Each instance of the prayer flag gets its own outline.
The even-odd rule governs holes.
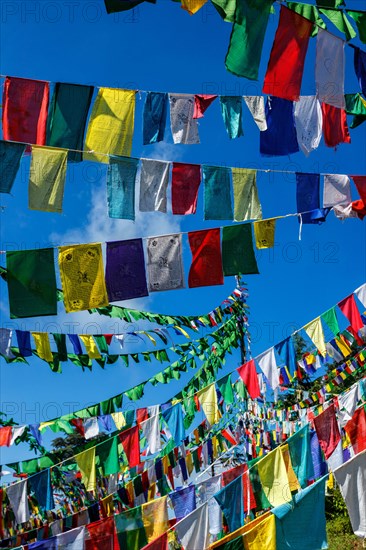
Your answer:
[[[312,211],[320,208],[320,199],[319,195],[320,183],[320,178],[319,174],[301,173],[296,173],[296,188],[297,212],[302,214],[301,218],[303,223],[313,223],[310,213]]]
[[[182,404],[178,403],[162,411],[162,415],[164,419],[167,424],[176,445],[180,445],[185,438],[185,432],[183,416],[183,410],[181,405]]]
[[[319,29],[316,46],[316,61],[315,74],[317,93],[319,101],[340,109],[345,109],[344,86],[345,64],[344,46],[345,41],[323,29]]]
[[[220,96],[220,102],[221,110],[226,130],[230,139],[234,139],[244,135],[242,128],[242,96]]]
[[[6,493],[8,498],[17,523],[21,524],[28,521],[30,516],[29,511],[27,495],[27,484],[29,480],[25,479],[8,486],[6,489]]]
[[[204,186],[204,220],[233,220],[233,212],[231,200],[231,193],[230,168],[225,167],[202,165],[202,174]]]
[[[114,517],[109,517],[86,525],[89,536],[85,540],[85,550],[116,550],[118,547],[117,535],[115,525]]]
[[[363,202],[366,203],[366,177],[364,176],[351,176],[356,186],[358,192]]]
[[[243,381],[251,398],[254,399],[261,396],[260,389],[254,359],[252,359],[237,369],[239,375]]]
[[[310,442],[309,423],[299,430],[287,440],[291,461],[292,467],[299,482],[302,488],[306,487],[309,480],[313,479],[314,473]]]
[[[330,404],[327,409],[318,416],[314,418],[314,424],[320,445],[327,460],[329,458],[337,446],[341,438],[336,417],[334,404]]]
[[[277,352],[283,361],[285,366],[287,366],[289,372],[291,376],[295,373],[296,369],[296,357],[294,345],[292,338],[290,336],[274,346]]]
[[[180,289],[184,287],[184,279],[182,257],[182,238],[181,234],[171,235],[148,238],[147,243],[148,265],[149,285],[148,287],[150,292],[167,290]]]
[[[264,100],[263,96],[242,96],[248,108],[251,113],[256,124],[260,131],[264,131],[267,129],[267,125],[265,113],[265,109]]]
[[[326,355],[326,350],[323,329],[320,316],[315,319],[303,327],[305,331],[309,337],[313,342],[323,357],[327,356]]]
[[[243,221],[251,219],[262,219],[262,211],[258,196],[256,181],[257,172],[256,170],[236,168],[232,168],[234,203],[234,221]]]
[[[354,298],[353,293],[338,303],[338,305],[342,312],[349,321],[353,329],[357,332],[364,326]]]
[[[131,153],[134,128],[135,96],[135,90],[128,90],[109,88],[100,88],[96,99],[94,103],[88,125],[84,148],[88,152],[84,152],[83,159],[106,163],[110,162],[109,161],[108,155],[124,156],[129,157]]]
[[[287,472],[282,452],[280,447],[278,447],[266,455],[265,457],[260,459],[256,465],[258,471],[263,492],[272,506],[276,506],[283,504],[292,500],[291,492],[289,489],[289,484]]]
[[[352,201],[351,196],[350,180],[347,175],[331,174],[324,174],[324,181],[323,204],[324,207],[331,207],[337,205],[348,205]]]
[[[132,468],[140,463],[140,458],[139,435],[139,429],[137,425],[131,428],[120,433],[119,437],[128,460],[129,467]]]
[[[243,490],[242,477],[240,476],[234,480],[214,495],[215,500],[218,502],[224,515],[230,531],[232,532],[241,527],[244,523]]]
[[[175,530],[181,543],[185,550],[192,550],[203,549],[207,547],[209,539],[209,515],[208,504],[205,503],[180,521],[175,526]]]
[[[139,159],[125,158],[110,158],[108,167],[107,184],[108,216],[112,218],[135,220],[135,182]]]
[[[181,215],[192,214],[196,213],[196,208],[198,195],[198,191],[201,180],[201,174],[200,165],[177,163],[173,163],[172,176],[172,210],[173,214]]]
[[[257,525],[251,525],[255,522],[249,522],[245,527],[244,534],[242,538],[245,550],[260,550],[264,549],[269,550],[279,550],[279,548],[276,544],[276,519],[272,514],[267,517],[259,516]]]
[[[146,212],[157,211],[166,213],[167,209],[167,189],[169,178],[169,162],[147,159],[142,159],[141,162],[140,188],[139,203],[139,208],[140,212]]]
[[[231,380],[231,374],[230,374],[225,377],[217,381],[217,385],[222,396],[226,405],[228,405],[234,402],[233,390]]]
[[[361,406],[360,408],[356,409],[352,416],[352,418],[345,424],[344,429],[353,448],[354,453],[358,454],[366,450],[366,415],[365,406]]]
[[[354,291],[354,293],[363,306],[364,307],[366,308],[366,283],[363,284]]]
[[[59,264],[61,280],[64,296],[64,302],[66,311],[71,312],[106,306],[109,302],[105,285],[102,255],[101,245],[98,243],[94,244],[90,244],[59,247]]]
[[[148,294],[146,279],[144,253],[142,239],[130,239],[130,240],[110,242],[106,243],[106,267],[105,278],[109,301],[111,302],[147,296]]]
[[[294,116],[294,103],[285,99],[274,97],[268,97],[265,108],[267,125],[267,130],[260,133],[260,154],[264,156],[277,156],[288,155],[299,151],[299,145],[297,140]]]
[[[120,471],[119,458],[118,445],[118,441],[117,436],[108,439],[99,445],[97,447],[97,454],[99,458],[99,462],[103,472],[104,476],[112,475],[117,473]],[[118,430],[122,428],[117,427]]]
[[[12,436],[12,427],[10,426],[6,426],[4,427],[0,427],[0,447],[4,446],[9,447],[11,442]]]
[[[252,231],[251,224],[239,224],[241,225],[226,226],[223,228],[222,245],[222,262],[224,275],[227,276],[242,274],[255,274],[259,273],[253,247],[252,236]]]
[[[150,417],[145,420],[141,422],[140,427],[147,441],[148,445],[148,450],[147,454],[154,454],[161,450],[160,423],[160,416],[159,411],[160,407],[161,406],[157,405],[150,408]]]
[[[189,273],[188,284],[190,288],[223,284],[223,278],[220,239],[220,228],[215,229],[190,232],[188,234],[189,243],[192,255],[192,261]]]
[[[142,521],[144,526],[146,535],[148,542],[151,542],[162,535],[167,531],[169,526],[168,521],[167,496],[164,496],[160,498],[147,503],[141,506]]]
[[[199,138],[197,120],[193,118],[195,102],[194,95],[184,94],[169,94],[171,129],[174,143],[192,144],[196,144],[200,142]]]
[[[300,96],[299,101],[296,102],[294,108],[294,116],[297,139],[299,145],[303,153],[307,156],[318,147],[322,136],[322,123],[323,125],[321,104],[316,96]]]
[[[118,535],[119,548],[129,550],[138,550],[146,545],[148,542],[142,519],[141,506],[138,506],[115,516],[115,522]]]
[[[29,180],[29,209],[61,213],[62,209],[67,162],[67,151],[48,147],[42,147],[32,146],[32,155]]]
[[[13,331],[9,329],[4,328],[0,328],[0,354],[7,358],[14,358],[14,355],[11,350],[12,336]]]
[[[164,137],[167,113],[168,95],[169,94],[156,92],[148,92],[146,95],[143,114],[143,145],[151,144],[162,141]]]
[[[217,501],[212,496],[221,490],[221,475],[217,475],[206,480],[196,485],[197,491],[197,496],[200,504],[208,503],[209,513],[209,533],[216,536],[222,529],[222,514],[221,509]]]
[[[356,23],[359,34],[359,38],[362,42],[366,44],[366,15],[365,11],[349,10],[347,8],[346,13],[352,17]]]
[[[323,103],[321,105],[323,117],[323,132],[325,143],[327,147],[336,147],[342,143],[351,143],[351,138],[348,129],[345,110]]]
[[[324,458],[322,450],[319,443],[318,437],[316,431],[310,431],[310,438],[311,456],[314,470],[314,474],[312,479],[316,479],[326,474],[328,470],[327,464]]]
[[[220,420],[221,416],[220,412],[218,408],[216,388],[214,383],[213,383],[198,392],[197,396],[203,411],[205,413],[208,423],[212,426]]]
[[[34,492],[37,500],[38,504],[47,510],[52,510],[55,506],[52,488],[51,483],[51,478],[50,469],[47,469],[29,477],[30,486]]]
[[[81,526],[70,530],[64,533],[56,534],[57,546],[57,550],[79,550],[84,548],[85,526]]]
[[[217,95],[201,94],[196,94],[194,97],[195,104],[193,118],[196,119],[201,118],[203,117],[206,110],[217,97]]]
[[[280,384],[279,379],[279,370],[277,366],[275,355],[274,347],[273,347],[256,357],[256,359],[260,368],[266,377],[270,385],[273,390],[277,388]]]
[[[296,2],[287,2],[287,7],[307,19],[314,23],[312,32],[311,36],[314,37],[318,32],[319,28],[327,28],[323,20],[320,16],[317,7],[313,5],[300,3]]]
[[[294,101],[299,99],[305,60],[309,39],[313,29],[313,23],[295,12],[282,5],[281,5],[279,22],[271,52],[267,70],[262,91],[266,94]]]
[[[346,15],[346,13],[342,10],[334,9],[320,8],[319,11],[329,19],[334,25],[338,30],[346,35],[346,40],[348,41],[357,36],[357,34],[354,30],[349,20]],[[341,0],[341,4],[344,4],[343,0]]]
[[[195,485],[191,485],[175,491],[169,494],[169,497],[173,506],[175,516],[177,521],[179,521],[195,510],[196,506],[196,496],[195,491],[196,487]]]
[[[271,218],[273,219],[268,219],[254,222],[253,226],[257,249],[265,249],[274,247],[275,228],[276,224],[276,218]]]
[[[335,336],[339,334],[340,331],[336,315],[335,307],[333,307],[321,315],[322,320],[326,323],[332,332]]]
[[[25,144],[19,143],[13,143],[1,140],[0,141],[0,193],[10,193],[19,168],[21,159],[26,147]]]
[[[79,335],[80,340],[84,343],[86,350],[87,354],[90,358],[91,359],[100,359],[101,355],[96,344],[95,340],[94,340],[92,335]]]
[[[181,0],[181,7],[187,11],[190,15],[192,15],[199,11],[207,1],[208,0]]]
[[[32,332],[32,335],[34,339],[37,353],[39,357],[47,362],[53,362],[53,356],[51,351],[48,333]]]
[[[84,484],[87,491],[96,491],[96,465],[95,463],[96,447],[91,447],[91,448],[76,455],[75,454],[75,459],[82,475],[82,479]]]

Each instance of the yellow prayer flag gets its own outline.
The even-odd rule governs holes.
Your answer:
[[[95,341],[91,335],[79,335],[80,340],[81,339],[85,346],[88,355],[90,359],[97,359],[101,358],[101,355],[99,351]]]
[[[181,7],[185,10],[191,15],[195,14],[198,10],[199,11],[207,1],[208,0],[181,0]]]
[[[189,334],[181,327],[176,325],[174,325],[174,328],[178,330],[188,339],[190,338]]]
[[[185,458],[187,470],[190,476],[193,470],[193,458],[191,453],[187,453]]]
[[[344,357],[346,357],[350,355],[352,351],[350,347],[348,345],[343,338],[339,337],[336,337],[335,339],[338,347],[339,347],[340,350]]]
[[[147,538],[149,543],[165,533],[169,529],[168,519],[167,500],[167,496],[165,496],[141,505],[142,520]]]
[[[121,430],[126,424],[126,421],[124,416],[122,412],[114,412],[116,413],[111,413],[112,418],[115,423],[117,430]]]
[[[289,482],[287,474],[286,465],[283,457],[281,448],[278,447],[267,455],[257,463],[257,467],[263,491],[271,505],[274,507],[290,501],[292,497],[289,487]]]
[[[366,101],[359,93],[359,96],[361,100],[361,101],[365,108],[366,108]]]
[[[283,457],[286,467],[290,491],[292,491],[299,490],[301,487],[299,482],[293,469],[288,444],[286,444],[280,447],[282,452]]]
[[[218,441],[216,436],[213,436],[212,438],[212,442],[213,458],[216,459],[218,455],[219,452],[218,447]]]
[[[261,249],[272,248],[274,245],[276,218],[253,222],[256,245],[256,249]]]
[[[109,302],[106,289],[103,265],[101,243],[90,244],[59,247],[59,262],[60,274],[64,296],[65,309],[68,313],[88,309],[107,306]]]
[[[31,332],[32,336],[33,336],[37,352],[40,358],[48,362],[53,362],[53,356],[51,351],[48,333],[38,332]]]
[[[324,358],[327,352],[324,338],[324,334],[320,316],[315,319],[303,327],[305,331],[309,337],[313,342]]]
[[[36,210],[61,213],[62,209],[67,162],[67,151],[63,149],[59,149],[32,145],[32,154],[29,179],[29,209]]]
[[[270,514],[267,518],[264,519],[251,529],[244,533],[243,538],[245,550],[276,550],[276,518],[274,514]],[[247,527],[251,527],[249,523]]]
[[[273,515],[269,510],[260,516],[234,531],[230,533],[221,539],[213,543],[209,546],[209,550],[211,550],[219,548],[225,544],[248,532],[258,525],[267,518]]]
[[[208,421],[211,426],[215,424],[220,420],[221,416],[220,412],[218,408],[216,388],[214,382],[210,385],[202,390],[197,394],[199,401]]]
[[[115,515],[114,514],[114,510],[113,495],[111,494],[100,500],[101,508],[103,517],[107,517]]]
[[[131,504],[131,505],[133,508],[135,497],[133,483],[134,482],[130,481],[126,484],[125,488],[129,496],[129,500]]]
[[[253,219],[262,219],[262,211],[257,192],[256,177],[257,171],[255,170],[236,168],[232,168],[233,189],[234,199],[234,221],[243,221]]]
[[[96,487],[96,466],[95,461],[96,449],[97,448],[93,447],[76,455],[75,458],[81,473],[83,482],[87,491],[95,491]]]
[[[84,149],[94,152],[83,154],[84,160],[89,160],[108,163],[110,158],[106,155],[127,156],[131,155],[134,126],[135,98],[135,91],[110,88],[100,88],[92,110],[88,126]]]
[[[155,482],[151,484],[149,484],[148,491],[148,496],[147,500],[149,501],[154,500],[156,492],[156,484]]]
[[[165,475],[167,475],[169,470],[168,471],[169,465],[169,460],[167,455],[166,455],[161,458],[162,465],[163,471]]]

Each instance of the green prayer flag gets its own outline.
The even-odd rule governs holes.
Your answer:
[[[250,483],[251,483],[253,491],[257,505],[257,508],[260,510],[271,508],[271,505],[268,500],[263,490],[257,466],[255,464],[263,457],[260,457],[248,462]]]
[[[115,409],[114,402],[113,398],[111,398],[100,403],[101,407],[102,414],[110,414],[115,412]]]
[[[221,394],[222,394],[225,404],[230,404],[234,402],[234,398],[232,385],[231,380],[231,373],[224,378],[218,381],[217,380],[217,385]]]
[[[364,11],[350,10],[347,9],[346,11],[348,15],[349,15],[353,18],[356,23],[358,29],[360,41],[366,44],[366,12]]]
[[[105,338],[104,335],[94,335],[93,337],[97,344],[99,349],[100,353],[106,353],[108,354],[109,349]]]
[[[39,471],[39,466],[38,459],[29,459],[31,460],[23,461],[22,464],[22,472],[26,473],[30,475],[31,475]]]
[[[139,385],[132,388],[124,393],[130,400],[135,401],[141,399],[144,394],[145,381]]]
[[[242,274],[257,274],[259,273],[253,247],[252,232],[252,228],[251,224],[239,224],[241,225],[226,226],[223,228],[222,245],[222,262],[224,275],[227,276]]]
[[[235,12],[236,8],[237,0],[211,0],[214,6],[224,21],[234,23],[235,19]]]
[[[51,315],[57,315],[56,284],[56,280],[54,262],[54,251],[51,247],[46,249],[20,251],[8,251],[6,254],[6,260],[10,309],[10,317],[14,318],[38,316]]]
[[[344,5],[344,0],[316,0],[316,4],[321,7],[334,8]]]
[[[57,463],[57,462],[56,458],[53,458],[53,456],[49,454],[48,455],[46,454],[39,458],[39,466],[40,470],[42,470],[50,467]]]
[[[366,101],[361,97],[359,93],[354,94],[345,94],[346,109],[346,113],[354,115],[354,117],[350,126],[351,128],[355,128],[361,124],[366,120]],[[366,26],[366,19],[365,24]]]
[[[234,23],[231,35],[229,47],[225,62],[227,70],[238,76],[254,80],[258,80],[258,73],[261,57],[264,39],[272,4],[274,0],[237,0],[234,19]]]
[[[157,480],[157,485],[161,496],[164,496],[169,494],[170,493],[170,489],[166,479],[166,478],[165,474],[161,479]]]
[[[339,31],[345,34],[347,42],[348,41],[356,36],[356,33],[349,21],[346,15],[343,11],[337,10],[320,8],[319,11],[325,15],[334,25]]]
[[[148,543],[142,519],[141,505],[140,507],[133,508],[115,516],[115,523],[119,545],[120,548],[131,550],[139,550]]]
[[[198,456],[197,449],[195,449],[192,454],[194,465],[194,466],[196,473],[199,473],[200,471],[200,464]]]
[[[97,451],[97,455],[100,460],[100,465],[103,471],[104,476],[106,476],[120,472],[119,458],[118,451],[118,443],[117,436],[107,439],[107,440],[101,444],[96,447]]]
[[[243,400],[248,398],[248,396],[246,388],[243,381],[240,378],[235,384],[235,390],[239,398]]]
[[[287,2],[287,7],[293,11],[294,11],[303,17],[315,23],[311,34],[312,38],[318,34],[319,27],[325,29],[326,29],[326,25],[323,20],[319,15],[319,12],[316,6],[309,4],[305,4],[297,2]]]
[[[336,310],[335,307],[333,307],[321,315],[321,319],[325,322],[334,335],[336,336],[339,334],[340,330],[336,314]]]
[[[64,334],[52,333],[52,335],[55,341],[57,348],[58,357],[60,361],[66,361],[68,360],[66,343],[66,335]]]

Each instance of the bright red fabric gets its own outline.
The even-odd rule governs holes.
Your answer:
[[[3,446],[8,446],[9,448],[12,435],[12,430],[11,426],[6,426],[8,427],[4,427],[0,428],[0,447]]]
[[[249,497],[250,509],[256,508],[256,502],[248,474],[245,472],[248,472],[248,466],[243,464],[242,464],[222,473],[222,485],[223,487],[227,486],[230,482],[234,481],[237,477],[242,476],[243,487],[244,507],[244,511],[247,512],[248,510],[248,490],[249,492]]]
[[[220,237],[220,228],[215,229],[198,231],[188,233],[189,243],[192,255],[192,261],[189,273],[188,284],[190,288],[204,286],[219,285],[223,284],[223,276],[221,250]]]
[[[26,143],[42,145],[46,144],[46,127],[48,111],[49,93],[49,84],[43,81],[39,81],[10,77],[6,77],[4,85],[3,98],[3,116],[2,114],[4,140],[16,141]]]
[[[77,419],[71,419],[70,422],[75,428],[78,433],[83,436],[85,435],[85,431],[84,429],[83,420],[81,419]]]
[[[137,466],[140,462],[139,432],[138,426],[135,426],[127,430],[126,430],[119,434],[119,437],[128,460],[130,468]]]
[[[351,176],[355,184],[361,199],[365,204],[366,202],[366,176]]]
[[[210,105],[217,97],[217,95],[202,94],[200,95],[195,95],[195,104],[194,108],[193,119],[203,118],[204,114],[204,113]]]
[[[165,533],[159,537],[149,544],[142,548],[142,550],[168,550],[168,535],[169,534]]]
[[[323,134],[325,142],[328,147],[336,147],[341,143],[350,143],[351,140],[347,123],[345,110],[321,102],[321,106],[323,118]]]
[[[119,545],[113,516],[87,525],[87,529],[91,539],[85,539],[85,550],[119,550]]]
[[[366,215],[366,206],[363,200],[359,199],[360,200],[354,201],[352,203],[352,210],[358,215],[356,216],[362,220],[363,220]]]
[[[172,176],[172,214],[179,215],[194,214],[196,210],[199,186],[201,181],[201,174],[200,165],[177,163],[173,163]]]
[[[340,302],[339,301],[338,305],[344,315],[346,316],[354,330],[357,331],[361,329],[364,326],[358,309],[355,300],[353,293]]]
[[[269,62],[263,85],[263,93],[292,101],[299,101],[300,92],[306,53],[310,36],[313,29],[313,23],[295,12],[282,5],[281,7],[279,23],[272,48]]]
[[[251,398],[254,399],[261,396],[260,389],[254,359],[253,359],[248,362],[244,364],[240,367],[237,370],[244,383]]]
[[[136,410],[136,421],[137,425],[138,425],[149,418],[148,413],[148,409],[146,408],[141,408]]]
[[[331,404],[325,411],[318,416],[314,418],[314,426],[318,437],[319,443],[327,460],[329,458],[337,446],[341,438],[336,417],[334,404]]]
[[[366,449],[366,413],[364,407],[360,407],[362,408],[357,409],[353,415],[351,420],[348,421],[344,428],[350,440],[356,455]]]
[[[233,445],[236,445],[237,443],[230,430],[228,429],[226,429],[222,431],[222,436]]]

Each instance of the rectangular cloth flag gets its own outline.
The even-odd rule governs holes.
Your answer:
[[[320,102],[316,96],[300,96],[299,100],[295,103],[294,110],[294,116],[297,138],[298,143],[303,153],[307,156],[318,147],[322,136],[322,112]]]
[[[84,546],[85,530],[85,526],[80,526],[64,533],[56,534],[57,544],[57,550],[81,550]]]
[[[262,211],[258,196],[256,181],[257,171],[252,169],[232,168],[233,189],[234,199],[234,221],[243,221],[251,219],[262,219]]]
[[[248,0],[235,3],[235,13],[230,17],[230,21],[234,23],[231,35],[229,48],[226,57],[225,64],[228,71],[238,76],[254,80],[258,80],[258,73],[266,30],[273,0],[262,0],[255,2]],[[225,9],[230,5],[226,2]],[[215,4],[221,5],[216,0]]]
[[[275,230],[276,222],[277,217],[276,218],[268,219],[254,222],[253,226],[256,244],[256,249],[265,249],[274,247]]]
[[[211,104],[217,97],[217,95],[203,94],[197,94],[194,96],[195,104],[193,117],[194,119],[203,118],[205,112]]]
[[[140,463],[140,458],[139,435],[139,429],[137,425],[120,433],[119,436],[121,442],[129,464],[129,467],[132,468]]]
[[[307,424],[299,430],[287,440],[291,461],[292,467],[299,482],[302,488],[306,487],[309,480],[313,479],[314,471],[311,449],[310,439],[309,424]]]
[[[264,100],[263,96],[242,96],[249,110],[252,115],[253,119],[260,131],[265,131],[267,128],[267,124],[265,114],[265,107]]]
[[[214,495],[215,500],[217,501],[224,515],[230,531],[232,532],[241,527],[244,522],[244,502],[243,489],[242,476],[240,476],[227,485]]]
[[[312,223],[312,219],[309,213],[320,208],[320,199],[319,195],[320,183],[320,174],[302,173],[296,173],[296,189],[297,211],[299,213],[303,213],[302,218],[302,223]]]
[[[229,276],[241,274],[255,274],[259,273],[253,247],[252,232],[251,224],[241,224],[239,225],[227,226],[223,227],[222,246],[222,262],[224,275]]]
[[[223,277],[221,253],[220,238],[220,228],[215,229],[190,232],[188,234],[189,243],[192,255],[192,261],[189,273],[188,284],[190,288],[204,286],[219,285],[223,284]]]
[[[146,145],[158,142],[163,141],[164,137],[166,123],[168,99],[168,93],[152,92],[147,92],[143,113],[143,144]]]
[[[19,168],[21,159],[26,147],[23,143],[13,143],[1,140],[0,141],[0,193],[10,193]]]
[[[204,549],[208,546],[209,536],[209,513],[208,504],[205,503],[180,521],[175,526],[175,530],[181,543],[185,550],[191,550]]]
[[[202,482],[196,485],[198,504],[208,503],[209,511],[209,533],[216,536],[222,529],[222,514],[220,506],[212,496],[221,490],[221,475],[216,475],[216,476],[209,478]]]
[[[183,416],[183,410],[181,405],[182,404],[178,403],[166,409],[162,413],[162,415],[169,428],[170,431],[176,445],[180,445],[185,438],[185,432]]]
[[[325,174],[324,177],[323,204],[324,207],[331,207],[337,205],[347,205],[352,202],[351,195],[350,181],[348,176],[344,175],[334,174]]]
[[[142,519],[141,506],[138,506],[115,516],[115,521],[119,545],[115,546],[114,549],[118,548],[132,550],[138,550],[148,544],[146,535]]]
[[[275,355],[274,347],[273,347],[256,357],[256,361],[257,361],[260,368],[264,374],[273,390],[277,388],[280,384],[279,379],[279,370],[277,366]]]
[[[317,94],[319,101],[340,109],[345,109],[344,87],[345,65],[345,56],[344,49],[345,41],[323,29],[319,29],[316,46],[316,58],[315,75]]]
[[[292,101],[272,96],[267,98],[265,110],[266,114],[267,130],[260,133],[260,154],[263,156],[277,156],[288,155],[299,151],[299,146],[297,140],[294,117],[294,105]]]
[[[68,161],[79,162],[82,160],[82,154],[84,135],[87,117],[93,94],[94,86],[89,86],[56,82],[51,102],[47,124],[47,145],[54,147],[75,150],[68,152]]]
[[[200,143],[199,137],[197,120],[193,118],[195,103],[194,95],[184,94],[169,94],[170,110],[170,115],[171,129],[174,143],[191,144],[196,144]]]
[[[238,138],[244,135],[242,127],[242,96],[220,96],[220,101],[221,111],[227,133],[230,139]]]
[[[30,168],[29,183],[29,209],[50,212],[62,213],[62,207],[67,164],[67,151],[48,147],[44,147],[32,146],[32,156]]]
[[[177,163],[173,163],[172,176],[172,213],[178,215],[194,214],[196,210],[199,186],[201,181],[201,172],[200,165]]]
[[[108,155],[125,156],[129,157],[131,155],[134,126],[135,98],[135,91],[109,88],[100,88],[96,99],[94,103],[89,121],[84,147],[85,150],[91,152],[84,152],[83,159],[106,163],[109,161]]]
[[[7,76],[4,83],[2,119],[3,129],[3,139],[22,143],[44,145],[46,142],[46,127],[48,111],[49,93],[49,82],[11,77]]]
[[[233,220],[233,213],[231,197],[231,193],[230,168],[225,167],[202,165],[202,175],[204,186],[204,220]]]
[[[92,335],[79,335],[80,340],[82,341],[85,347],[87,355],[92,359],[99,359],[102,357],[101,356],[95,341]]]
[[[354,65],[355,71],[358,81],[360,88],[364,96],[366,93],[366,53],[359,48],[355,47],[354,50]]]
[[[140,188],[139,203],[139,208],[140,212],[148,212],[157,211],[167,213],[167,188],[169,180],[169,162],[147,159],[142,159],[141,162]]]
[[[96,490],[96,465],[95,463],[96,449],[97,448],[93,447],[74,456],[82,476],[82,480],[85,486],[86,490],[92,492]]]
[[[326,355],[326,349],[323,329],[321,321],[321,317],[318,317],[312,321],[304,326],[303,328],[309,337],[315,345],[320,353],[324,358]]]
[[[99,458],[99,463],[102,470],[104,476],[114,475],[120,471],[119,459],[118,446],[118,442],[117,435],[113,437],[109,438],[101,444],[97,446],[97,455]],[[122,429],[117,426],[116,425],[117,429]],[[118,412],[113,414],[119,414]]]
[[[166,532],[169,527],[168,520],[167,495],[147,503],[141,506],[142,521],[144,526],[146,535],[148,542],[151,542]]]
[[[342,143],[351,143],[351,139],[347,123],[346,112],[345,110],[323,103],[321,105],[323,120],[323,134],[326,146],[335,148]]]
[[[271,52],[262,92],[266,94],[271,95],[292,101],[298,101],[300,93],[305,60],[309,39],[313,29],[313,23],[295,12],[282,5],[281,4],[279,22]]]
[[[171,501],[177,521],[179,521],[185,517],[193,511],[196,507],[196,496],[195,491],[196,487],[193,484],[186,487],[177,490],[169,494],[169,497]]]
[[[4,328],[0,328],[0,354],[4,356],[6,358],[11,358],[15,357],[11,350],[12,338],[13,331],[9,329]]]
[[[6,489],[6,493],[8,498],[17,523],[21,524],[28,521],[30,516],[29,511],[27,493],[27,484],[28,480],[25,479],[8,486]]]
[[[52,510],[55,506],[52,488],[51,483],[51,476],[50,469],[47,469],[29,477],[30,486],[34,492],[37,500],[38,504],[47,510]]]
[[[356,304],[355,299],[353,293],[338,303],[338,307],[340,308],[342,312],[349,321],[352,327],[356,332],[360,330],[364,325],[361,318],[359,311]]]
[[[105,278],[109,302],[132,299],[133,298],[143,297],[148,295],[145,270],[145,263],[142,239],[130,239],[130,240],[110,242],[106,243],[106,267]]]
[[[118,543],[114,517],[110,517],[88,524],[87,523],[88,536],[85,540],[85,550],[115,550],[119,547]]]
[[[52,248],[22,251],[8,251],[6,254],[6,260],[9,300],[10,306],[10,318],[32,317],[57,314],[57,294],[56,279],[54,263],[54,253]]]
[[[254,359],[253,359],[236,369],[239,375],[243,381],[251,398],[251,399],[255,399],[261,395],[260,390]]]
[[[64,294],[64,302],[66,311],[71,312],[85,310],[99,307],[103,307],[109,304],[105,283],[103,266],[102,251],[100,243],[90,244],[59,247],[59,264],[61,281]]]
[[[182,256],[182,238],[181,234],[147,238],[148,269],[149,280],[148,287],[150,292],[168,290],[172,290],[184,288],[184,280]]]
[[[160,423],[160,415],[159,413],[160,405],[150,407],[150,417],[145,420],[141,422],[140,427],[147,441],[148,447],[146,454],[154,454],[161,450]]]
[[[277,448],[261,459],[260,459],[256,465],[259,475],[263,491],[266,497],[272,506],[276,506],[283,504],[292,500],[292,496],[289,490],[289,484],[286,466],[280,446]]]
[[[319,443],[327,460],[329,458],[337,446],[341,438],[336,417],[334,404],[332,403],[326,410],[316,417],[314,419],[314,426],[318,437]]]
[[[221,416],[220,412],[218,408],[217,396],[215,383],[213,383],[198,392],[197,396],[200,403],[202,409],[206,416],[208,423],[212,426],[220,420]]]
[[[116,158],[110,158],[108,167],[107,180],[107,190],[108,212],[110,218],[135,220],[135,182],[139,159],[125,158]]]
[[[351,419],[345,424],[344,429],[353,448],[354,453],[357,454],[364,451],[366,448],[366,410],[365,405],[357,409],[354,412]]]

